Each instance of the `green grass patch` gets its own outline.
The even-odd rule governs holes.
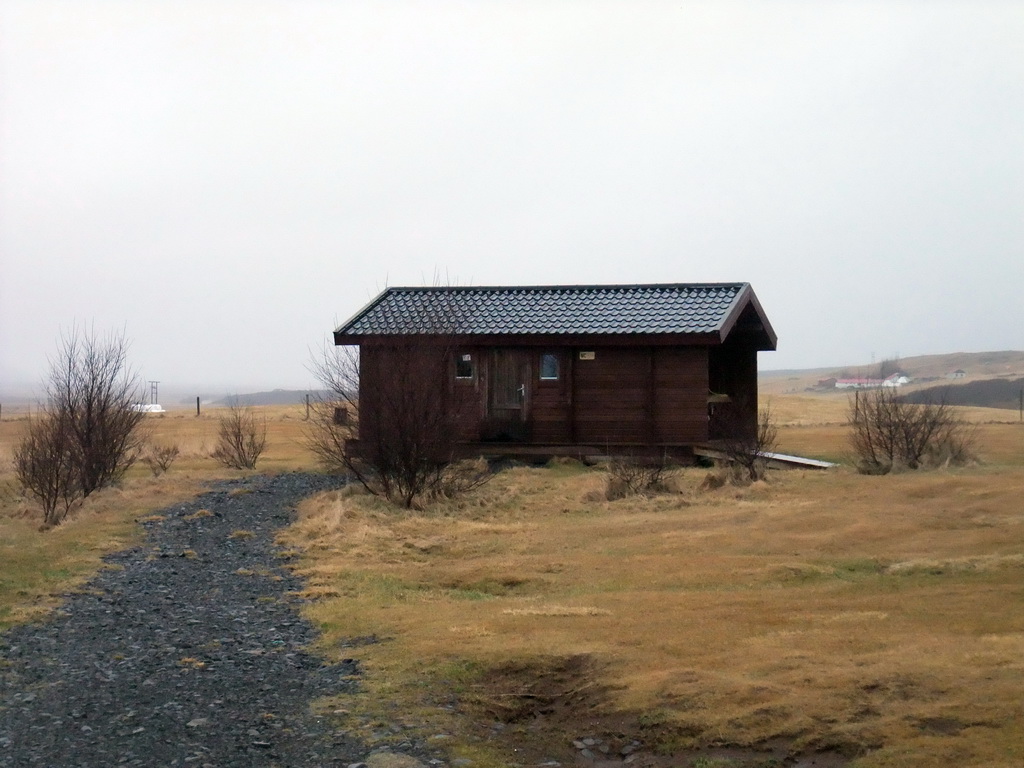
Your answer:
[[[37,523],[30,519],[0,518],[0,561],[3,565],[3,577],[0,581],[0,628],[38,618],[59,602],[59,596],[77,587],[101,566],[103,554],[132,545],[140,538],[142,528],[134,522],[134,515],[128,510],[119,513],[98,515],[86,520],[73,520],[50,530],[39,530]]]

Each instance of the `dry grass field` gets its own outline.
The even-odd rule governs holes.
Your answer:
[[[150,441],[158,445],[177,445],[182,452],[166,474],[156,477],[142,464],[134,465],[119,487],[105,489],[91,496],[79,511],[62,525],[50,531],[39,531],[41,518],[36,506],[17,492],[11,464],[13,450],[27,424],[28,415],[5,409],[0,424],[0,627],[39,616],[57,604],[60,594],[80,583],[101,563],[102,555],[133,543],[142,532],[135,520],[177,500],[198,493],[211,479],[238,474],[220,467],[208,456],[216,443],[220,411],[206,408],[200,418],[186,410],[148,415],[144,424]],[[259,408],[268,421],[268,445],[258,471],[281,471],[310,468],[314,460],[302,444],[303,406]]]
[[[836,391],[819,394],[768,394],[761,399],[770,408],[774,420],[780,426],[778,451],[837,462],[853,464],[845,430],[851,394]],[[1024,430],[1016,412],[994,408],[962,407],[954,409],[961,418],[979,427],[977,452],[982,464],[996,466],[1024,464]]]
[[[310,581],[308,615],[323,628],[326,655],[360,658],[368,668],[371,693],[362,706],[387,700],[425,727],[460,734],[456,750],[484,765],[508,765],[514,754],[481,750],[473,720],[502,721],[510,749],[534,738],[565,745],[582,736],[641,738],[668,756],[665,765],[770,766],[769,749],[859,766],[1015,766],[1024,763],[1024,590],[1024,515],[1018,499],[1024,487],[1024,426],[1004,422],[979,426],[984,465],[924,473],[865,478],[847,470],[773,473],[767,483],[702,491],[706,470],[688,469],[677,475],[675,493],[610,502],[602,500],[603,472],[577,465],[507,469],[473,497],[411,513],[399,512],[359,493],[336,492],[309,501],[282,542],[303,555],[300,568]],[[783,450],[839,459],[844,455],[844,402],[779,397],[775,405]],[[455,699],[470,718],[454,718],[445,705]],[[347,700],[330,705],[367,717]],[[354,644],[351,637],[383,640]],[[971,413],[982,422],[993,414]]]
[[[404,720],[431,733],[448,732],[452,750],[484,768],[553,754],[569,761],[572,738],[641,739],[670,765],[767,766],[784,753],[818,756],[818,765],[891,766],[1018,766],[1024,763],[1024,534],[1024,426],[978,408],[980,464],[964,468],[866,478],[842,467],[824,472],[773,472],[766,483],[702,491],[706,468],[680,471],[669,494],[604,501],[602,470],[570,463],[507,469],[472,495],[407,512],[349,489],[309,499],[281,540],[309,582],[307,613],[325,632],[319,647],[328,658],[358,657],[366,667],[366,696],[320,703],[346,726],[373,733],[376,721]],[[133,540],[135,519],[227,472],[207,458],[216,436],[215,412],[198,418],[184,411],[150,419],[154,440],[178,443],[184,454],[165,476],[153,478],[140,466],[118,487],[91,499],[71,522],[42,533],[27,504],[10,491],[9,456],[21,425],[6,415],[0,426],[0,563],[0,624],[30,618],[97,565],[101,554]],[[837,460],[845,457],[845,398],[773,394],[772,406],[780,426],[780,451]],[[265,408],[272,432],[263,471],[312,467],[301,440],[303,410]],[[510,752],[503,752],[493,722],[502,721]]]

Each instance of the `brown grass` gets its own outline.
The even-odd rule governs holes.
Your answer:
[[[601,678],[577,683],[601,686],[600,710],[621,731],[624,721],[670,752],[723,743],[750,746],[785,742],[792,751],[830,750],[866,766],[1018,765],[1024,758],[1024,709],[1019,694],[1024,678],[1024,522],[1019,503],[1024,465],[1008,441],[1001,466],[866,478],[850,471],[774,473],[770,482],[703,493],[696,490],[707,471],[685,470],[677,494],[601,502],[602,473],[565,467],[509,470],[472,498],[419,513],[400,513],[360,494],[330,493],[307,503],[284,543],[308,553],[299,567],[309,580],[310,617],[323,628],[325,654],[360,657],[369,668],[371,689],[429,722],[437,720],[439,689],[467,702],[489,702],[475,713],[494,717],[500,692],[487,687],[492,672],[515,658],[534,671],[519,678],[535,679],[551,658],[589,657]],[[473,728],[449,723],[470,750]],[[388,638],[383,642],[350,647],[352,637]],[[991,434],[1011,425],[982,426],[985,441]],[[596,722],[583,697],[578,712]],[[843,440],[833,427],[830,441]]]
[[[764,401],[770,403],[773,415],[779,426],[777,451],[781,452],[845,463],[853,463],[845,427],[851,394],[830,392],[825,394],[779,395],[765,396]],[[969,407],[957,407],[953,409],[959,417],[980,427],[977,449],[979,461],[988,466],[1024,466],[1024,427],[1013,413],[1004,409]]]
[[[369,671],[366,700],[322,703],[373,719],[375,702],[390,702],[393,709],[378,714],[453,732],[454,753],[473,758],[478,767],[507,764],[509,757],[474,743],[478,719],[503,719],[522,746],[543,732],[544,721],[563,742],[588,730],[635,734],[675,755],[711,744],[785,744],[787,749],[858,755],[857,766],[1021,765],[1024,760],[1024,713],[1019,692],[1024,681],[1024,521],[1018,500],[1024,484],[1024,428],[984,409],[967,409],[980,426],[982,464],[965,469],[865,478],[849,471],[772,473],[769,483],[700,492],[706,470],[686,470],[676,480],[677,493],[606,502],[603,473],[564,462],[545,469],[510,469],[472,496],[417,512],[400,512],[352,489],[311,499],[284,539],[307,578],[308,615],[325,631],[321,646],[326,656],[358,656]],[[101,555],[133,542],[140,531],[134,521],[199,490],[208,479],[245,474],[219,469],[208,454],[216,440],[217,414],[208,409],[200,419],[184,411],[146,419],[156,438],[183,451],[168,473],[154,479],[144,467],[133,470],[122,486],[97,493],[66,525],[40,533],[37,512],[13,491],[9,454],[24,423],[5,414],[0,430],[0,626],[37,617],[100,565]],[[846,398],[773,395],[782,451],[840,460],[847,452],[844,429]],[[262,470],[303,469],[314,464],[301,442],[303,408],[267,408],[271,431]],[[459,718],[447,705],[455,700],[470,717]]]
[[[27,416],[6,410],[0,424],[0,627],[40,617],[59,603],[60,595],[82,583],[101,565],[101,556],[136,542],[142,530],[135,522],[148,516],[155,510],[200,492],[208,480],[245,474],[222,469],[208,456],[216,441],[219,409],[205,409],[199,419],[189,410],[148,416],[144,424],[153,441],[162,445],[178,445],[181,453],[168,472],[155,479],[143,465],[134,466],[120,486],[91,495],[66,523],[50,531],[39,531],[41,516],[35,504],[17,491],[11,462],[14,448],[27,425]],[[260,471],[283,471],[309,468],[314,462],[302,443],[304,407],[298,406],[261,408],[271,425],[267,449],[259,465]]]

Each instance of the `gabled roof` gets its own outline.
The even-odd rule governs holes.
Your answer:
[[[707,283],[699,284],[600,285],[592,286],[419,287],[395,287],[387,289],[335,331],[335,344],[357,343],[367,336],[426,335],[435,334],[484,336],[507,335],[539,336],[548,335],[657,335],[714,336],[721,343],[737,324],[759,332],[761,349],[775,349],[776,337],[748,283]]]

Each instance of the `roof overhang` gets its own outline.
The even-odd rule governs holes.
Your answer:
[[[417,344],[439,344],[473,346],[576,347],[602,347],[631,345],[640,346],[716,346],[722,343],[719,333],[665,334],[512,334],[392,335],[378,334],[340,335],[335,331],[335,345],[384,346],[407,343],[413,338]]]
[[[646,288],[671,286],[497,286],[478,288],[412,288],[394,287],[385,289],[334,331],[334,345],[368,345],[391,344],[412,338],[418,343],[438,341],[478,346],[497,345],[550,346],[606,346],[637,345],[667,346],[674,345],[713,346],[723,344],[728,340],[744,340],[763,352],[776,349],[777,337],[755,293],[748,283],[734,285],[740,288],[717,324],[706,332],[631,332],[585,333],[571,331],[547,333],[524,332],[478,333],[362,333],[356,330],[359,321],[387,301],[393,292],[414,291],[421,292],[461,290],[496,291],[526,291],[537,290]],[[725,286],[729,284],[702,284]]]
[[[746,284],[736,297],[722,325],[719,335],[719,340],[722,344],[733,332],[753,336],[759,351],[774,351],[777,347],[777,336],[768,319],[756,295],[750,285]]]

